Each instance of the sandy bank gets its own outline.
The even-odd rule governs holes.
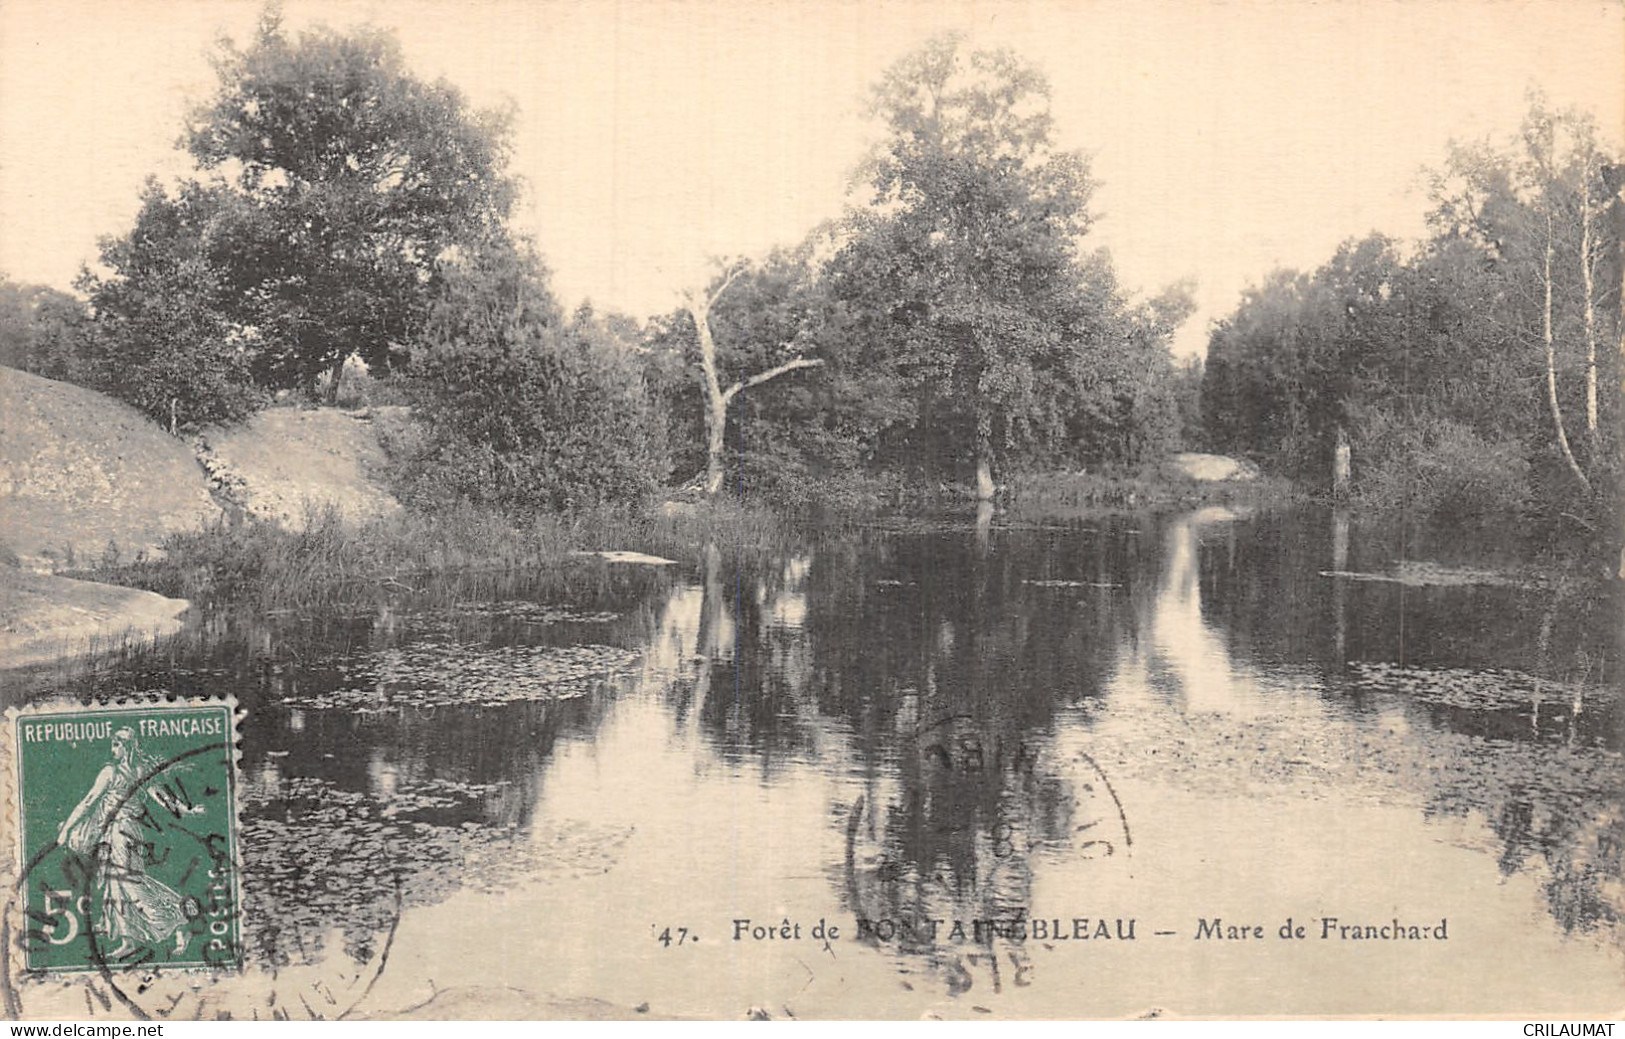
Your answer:
[[[148,591],[0,568],[0,668],[18,667],[110,649],[171,634],[181,627],[180,615],[190,606],[188,600],[168,598]]]
[[[152,553],[166,536],[210,522],[221,514],[190,446],[165,432],[132,407],[95,391],[0,367],[0,538],[25,568],[47,571],[93,564],[113,554],[126,561],[141,552]]]
[[[387,461],[381,438],[387,427],[407,422],[406,408],[379,408],[353,412],[332,408],[311,409],[279,407],[261,411],[236,428],[208,430],[199,438],[199,459],[226,496],[235,500],[250,517],[279,524],[294,531],[302,528],[311,510],[332,507],[347,521],[358,524],[398,513],[400,505],[382,483]]]

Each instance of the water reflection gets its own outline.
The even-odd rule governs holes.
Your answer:
[[[1303,708],[1318,714],[1316,701],[1301,697],[1266,697],[1259,674],[1247,663],[1233,659],[1222,634],[1204,619],[1198,561],[1204,538],[1215,540],[1227,556],[1234,550],[1236,515],[1226,508],[1214,507],[1175,517],[1162,526],[1162,571],[1151,613],[1148,645],[1133,647],[1119,663],[1115,683],[1120,695],[1133,697],[1141,689],[1158,689],[1176,710],[1247,716]]]
[[[372,961],[401,926],[437,933],[523,924],[534,955],[567,959],[575,991],[635,1005],[671,976],[663,997],[703,1015],[740,1009],[778,982],[788,960],[722,940],[738,916],[837,917],[884,985],[829,996],[829,1012],[863,1013],[861,1000],[1022,999],[1029,989],[1051,992],[1050,1012],[1128,1012],[1139,995],[1126,952],[1110,987],[1077,994],[1056,928],[1087,915],[1111,942],[1137,949],[1222,901],[1312,900],[1331,887],[1353,901],[1396,903],[1391,861],[1346,853],[1346,819],[1367,819],[1416,877],[1459,876],[1486,919],[1519,915],[1522,887],[1487,894],[1471,876],[1526,881],[1549,921],[1543,934],[1593,935],[1614,966],[1625,939],[1619,697],[1599,679],[1618,664],[1614,637],[1592,607],[1546,588],[1423,588],[1326,578],[1326,571],[1378,570],[1411,552],[1340,512],[1248,517],[1209,510],[1159,519],[1097,520],[1047,530],[999,528],[992,514],[912,532],[858,531],[770,561],[742,561],[710,544],[680,573],[597,567],[565,585],[536,581],[389,596],[319,619],[218,614],[200,636],[99,677],[42,688],[46,697],[231,691],[244,701],[245,886],[257,911],[248,952],[257,966]],[[622,921],[634,931],[676,915],[710,934],[678,972],[649,944],[582,938]],[[471,945],[459,970],[520,985],[526,977]],[[1210,995],[1220,965],[1183,982]],[[1575,951],[1562,969],[1602,969]]]

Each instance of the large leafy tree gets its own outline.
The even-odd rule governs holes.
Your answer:
[[[868,347],[870,365],[898,377],[912,414],[891,429],[891,449],[909,463],[941,471],[974,468],[981,494],[991,494],[993,465],[1051,455],[1070,446],[1080,406],[1117,393],[1084,358],[1136,349],[1125,333],[1125,309],[1105,258],[1083,256],[1078,245],[1093,223],[1088,206],[1094,184],[1083,156],[1054,145],[1047,83],[1039,73],[1007,52],[968,51],[951,35],[933,41],[889,70],[873,94],[873,109],[886,130],[864,174],[867,199],[848,216],[849,242],[831,266],[832,290],[855,320],[854,332]]]
[[[246,49],[224,44],[217,56],[220,90],[193,113],[183,141],[202,169],[225,176],[241,204],[219,232],[233,241],[222,265],[242,322],[258,326],[270,348],[261,358],[260,376],[273,386],[306,385],[356,352],[372,366],[389,365],[393,350],[408,343],[428,318],[432,287],[447,257],[503,233],[515,190],[506,173],[510,113],[473,110],[449,83],[422,81],[408,72],[393,34],[368,27],[343,34],[321,27],[290,37],[272,9]]]
[[[254,346],[247,356],[255,381],[265,389],[310,388],[355,354],[377,369],[396,363],[427,324],[447,263],[503,238],[515,188],[507,174],[509,112],[473,110],[455,88],[444,82],[425,82],[408,71],[394,35],[371,27],[343,33],[321,27],[290,35],[272,6],[246,48],[223,42],[216,57],[220,88],[193,111],[181,140],[202,174],[173,196],[149,188],[141,222],[165,221],[194,230],[193,240],[172,239],[176,253],[205,268],[218,320]],[[146,280],[175,266],[143,261],[140,253],[158,244],[139,225],[132,236],[103,250],[112,277],[90,287],[91,295],[155,293],[162,287]]]
[[[1391,393],[1409,391],[1409,383],[1393,386],[1392,365],[1409,363],[1412,328],[1405,303],[1408,286],[1395,242],[1375,235],[1344,243],[1329,262],[1310,275],[1279,270],[1244,294],[1240,308],[1214,328],[1209,345],[1204,393],[1209,432],[1225,450],[1260,457],[1297,476],[1319,481],[1331,470],[1334,447],[1364,395],[1391,399]],[[1427,373],[1413,365],[1401,373],[1401,380],[1414,376],[1419,387]]]

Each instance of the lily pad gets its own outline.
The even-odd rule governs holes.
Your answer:
[[[348,790],[316,777],[295,777],[272,784],[250,784],[243,797],[244,898],[255,909],[248,919],[247,952],[253,960],[271,966],[316,961],[322,958],[324,937],[336,928],[343,936],[344,951],[359,962],[375,955],[399,912],[408,907],[438,903],[463,887],[491,893],[521,884],[602,874],[612,868],[632,829],[568,820],[529,827],[488,822],[487,802],[497,785],[435,780],[399,789],[386,796]]]
[[[1528,709],[1538,703],[1577,703],[1598,701],[1602,691],[1575,683],[1562,682],[1510,669],[1421,668],[1383,662],[1356,662],[1349,665],[1355,687],[1407,696],[1417,700],[1472,710]]]
[[[445,640],[429,639],[352,658],[345,667],[350,684],[339,689],[290,693],[282,702],[309,709],[334,709],[365,713],[445,706],[491,706],[520,701],[556,701],[584,696],[613,675],[627,671],[639,657],[633,650],[600,645],[548,646],[489,646]]]
[[[612,612],[582,610],[567,604],[546,604],[523,600],[503,600],[464,603],[451,610],[441,611],[426,615],[431,619],[441,615],[490,617],[541,625],[565,623],[607,623],[618,619],[620,615]]]

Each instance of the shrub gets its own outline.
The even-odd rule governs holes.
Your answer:
[[[0,278],[0,364],[59,381],[78,382],[84,378],[83,340],[90,313],[83,303],[68,294],[40,285],[27,285]]]
[[[509,511],[566,510],[609,504],[642,506],[650,499],[665,468],[661,445],[661,424],[627,344],[587,311],[563,325],[549,306],[538,262],[507,254],[458,272],[431,325],[431,341],[415,353],[412,366],[416,413],[426,429],[402,460],[403,496],[422,505],[439,506],[458,500]]]
[[[172,335],[156,331],[145,333],[127,327],[103,327],[95,331],[94,366],[89,385],[135,406],[172,433],[214,425],[235,423],[253,413],[265,402],[265,394],[251,383],[245,355],[223,338],[193,337],[183,329]]]
[[[406,459],[404,493],[409,500],[434,506],[460,499],[509,511],[545,509],[562,510],[608,503],[642,504],[654,491],[658,466],[652,414],[635,373],[590,350],[564,340],[521,351],[446,351],[425,362],[419,372],[420,395],[416,408],[425,425],[415,457]]]
[[[207,230],[218,211],[218,201],[210,191],[193,187],[172,199],[150,180],[134,227],[126,237],[103,239],[100,261],[111,273],[104,277],[84,272],[77,287],[88,296],[95,315],[84,336],[85,383],[134,405],[173,432],[239,420],[263,404],[266,396],[254,384],[250,364],[262,337],[227,319],[225,301],[231,294],[206,256]]]
[[[1521,444],[1513,440],[1489,440],[1462,424],[1438,416],[1406,420],[1374,408],[1358,417],[1353,442],[1355,498],[1363,505],[1457,518],[1521,511],[1529,506],[1531,494],[1530,469]]]

